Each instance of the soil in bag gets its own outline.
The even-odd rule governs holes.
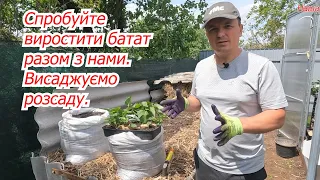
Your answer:
[[[103,128],[105,136],[107,137],[124,132],[131,132],[135,135],[142,139],[143,140],[151,140],[155,138],[161,131],[161,126],[153,127],[152,128],[136,130],[132,129],[127,130],[121,129],[117,129],[113,127],[105,126]]]

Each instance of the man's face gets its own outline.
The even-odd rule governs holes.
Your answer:
[[[207,23],[205,28],[206,30],[206,34],[210,44],[213,49],[214,50],[218,52],[229,52],[233,49],[238,48],[239,40],[242,34],[243,27],[241,23],[240,25],[237,19],[217,18],[214,19],[213,19]]]

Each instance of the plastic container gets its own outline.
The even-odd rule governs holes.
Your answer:
[[[297,142],[294,140],[285,137],[281,137],[277,136],[275,141],[276,145],[276,151],[279,156],[285,158],[291,158],[297,156],[299,153],[297,149]]]

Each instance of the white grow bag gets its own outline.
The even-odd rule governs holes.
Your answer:
[[[165,149],[163,141],[163,129],[161,126],[161,131],[154,139],[150,140],[143,140],[131,132],[124,132],[110,136],[109,135],[110,148],[114,158],[117,164],[117,175],[123,180],[141,180],[145,177],[151,177],[156,175],[160,173],[164,164],[166,156]]]
[[[58,122],[61,141],[61,147],[66,155],[66,161],[77,165],[85,163],[89,161],[97,158],[105,153],[110,151],[110,148],[108,140],[105,136],[102,128],[106,123],[105,119],[109,116],[109,112],[107,110],[99,109],[88,108],[84,108],[80,110],[71,110],[66,112],[62,114],[62,120]],[[97,112],[104,113],[101,115],[94,115],[86,117],[74,117],[75,115],[79,115],[85,113],[89,113],[92,112]]]

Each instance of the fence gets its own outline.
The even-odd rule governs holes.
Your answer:
[[[246,49],[247,51],[269,58],[274,64],[278,71],[281,76],[282,71],[281,67],[283,62],[284,50],[282,49]],[[315,58],[314,69],[320,69],[320,48],[318,53],[318,51],[317,50]],[[205,50],[200,52],[199,57],[200,60],[210,56],[213,54],[213,51],[207,50]],[[307,67],[300,69],[301,70],[300,74],[295,74],[296,70],[294,68],[296,67],[291,67],[287,69],[294,74],[298,78],[304,78],[300,76],[302,72],[304,75],[307,68]],[[320,71],[314,70],[316,71],[313,71],[312,81],[315,81],[320,79]],[[287,82],[287,76],[281,78],[284,84],[285,88],[294,89],[298,85],[296,84],[291,87],[288,87]],[[293,108],[299,107],[300,105],[296,103],[293,99],[289,97],[288,99],[294,107]],[[308,108],[310,113],[311,113],[313,105],[314,99],[315,98],[311,97],[309,108]],[[292,138],[297,139],[297,135],[287,135]],[[297,131],[299,127],[299,122],[298,125],[294,126]],[[286,62],[288,63],[295,60],[287,60],[286,58]],[[299,83],[300,88],[306,87],[300,84]],[[298,55],[307,55],[303,53]],[[299,80],[300,83],[303,80]],[[298,64],[297,67],[299,66]]]
[[[281,74],[281,66],[283,53],[283,49],[245,49],[245,50],[270,59],[274,64],[280,74]],[[213,51],[209,50],[203,50],[205,51],[200,51],[199,58],[201,60],[212,55],[213,53]]]

